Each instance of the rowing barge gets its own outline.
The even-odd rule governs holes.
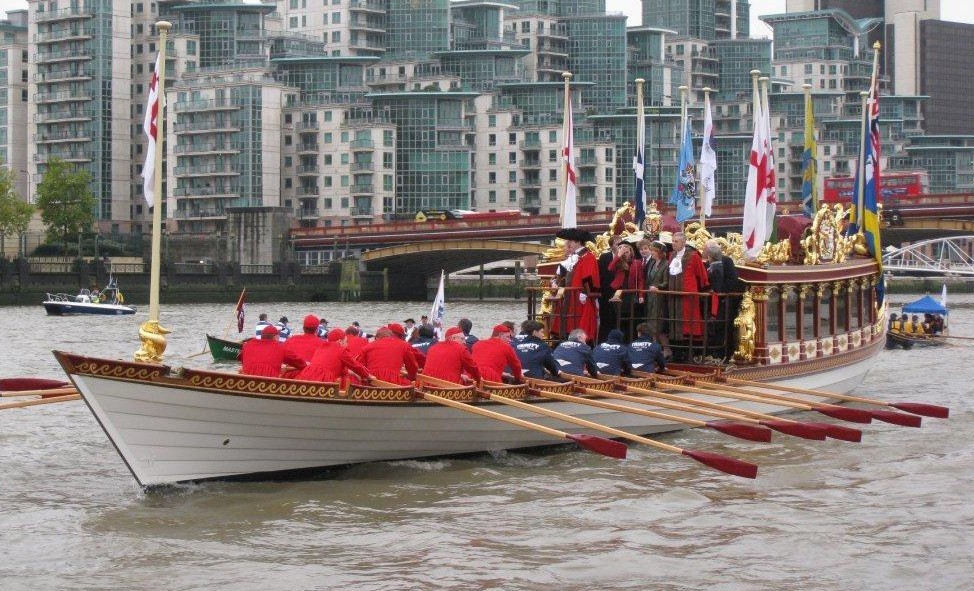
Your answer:
[[[473,389],[388,386],[362,386],[343,391],[337,385],[251,376],[165,365],[102,359],[64,352],[54,354],[139,484],[145,486],[311,470],[364,462],[430,457],[552,445],[560,435],[584,445],[600,432],[687,452],[641,437],[686,428],[685,417],[699,418],[709,412],[672,406],[673,395],[681,405],[700,397],[720,406],[718,415],[760,417],[792,410],[808,410],[824,402],[851,399],[845,395],[860,384],[885,342],[885,308],[876,296],[881,274],[874,258],[854,255],[854,244],[840,233],[843,215],[823,207],[797,255],[780,244],[767,246],[758,263],[738,267],[747,290],[738,294],[719,294],[723,298],[739,298],[739,312],[732,318],[717,319],[707,307],[711,294],[676,294],[672,297],[698,297],[706,323],[730,321],[721,331],[702,330],[701,339],[672,344],[685,358],[675,368],[701,377],[717,373],[752,385],[748,394],[732,393],[732,386],[701,385],[692,379],[665,385],[667,399],[648,405],[652,414],[627,412],[626,405],[645,406],[645,402],[618,397],[620,388],[631,394],[633,385],[617,382],[568,386],[568,393],[549,383],[523,388],[497,386],[487,393]],[[551,322],[550,296],[541,287],[529,295],[529,317]],[[755,397],[752,392],[766,393],[784,387],[800,399],[783,405],[775,399]],[[612,406],[582,404],[556,397],[568,395],[612,399]],[[858,442],[859,431],[821,428],[839,438]],[[688,232],[690,243],[700,246],[709,236],[702,228]],[[568,419],[580,428],[576,436],[556,430]],[[741,255],[740,237],[725,243],[725,251]],[[617,323],[641,321],[633,312],[619,311]],[[918,425],[891,415],[884,417],[910,427]],[[646,389],[635,385],[637,394],[646,394]],[[561,327],[573,320],[563,315]]]

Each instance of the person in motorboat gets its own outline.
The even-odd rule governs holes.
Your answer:
[[[514,383],[521,383],[523,379],[521,363],[511,346],[512,334],[511,329],[502,323],[493,328],[491,338],[478,341],[473,347],[472,356],[484,379],[496,382],[504,381],[505,373],[513,377]]]
[[[410,342],[415,332],[416,326],[415,320],[412,318],[408,318],[402,322],[405,330],[405,341]]]
[[[415,379],[418,369],[415,355],[411,347],[404,341],[394,336],[392,331],[385,326],[377,330],[375,340],[364,347],[361,352],[359,359],[368,369],[370,373],[381,380],[402,385],[408,385]],[[406,376],[401,375],[404,369]]]
[[[272,325],[268,320],[268,313],[261,313],[259,316],[259,320],[255,327],[255,337],[260,338],[263,330],[267,327]]]
[[[521,323],[521,333],[515,343],[515,352],[522,366],[522,374],[526,377],[538,379],[551,379],[560,380],[560,371],[549,346],[543,339],[543,332],[544,326],[541,322],[534,320],[527,320]]]
[[[627,376],[632,376],[632,366],[629,354],[629,349],[624,340],[624,333],[618,329],[612,329],[608,334],[605,342],[597,344],[592,353],[592,357],[599,373],[616,376],[622,375]]]
[[[481,381],[481,373],[466,345],[466,335],[460,327],[453,327],[447,330],[445,340],[432,346],[427,354],[423,371],[424,375],[453,383],[460,384],[470,381],[478,383]]]
[[[270,377],[280,377],[282,373],[282,364],[299,370],[306,366],[307,362],[291,353],[285,351],[284,344],[277,340],[277,329],[273,325],[269,325],[261,331],[260,338],[249,339],[243,344],[240,356],[242,363],[240,373],[244,375]]]
[[[587,370],[593,378],[599,378],[599,371],[593,360],[592,349],[587,345],[588,336],[583,329],[577,328],[570,332],[567,340],[559,344],[553,351],[553,357],[558,364],[561,372],[581,376]]]
[[[900,324],[897,313],[891,313],[889,317],[888,326],[888,331],[891,333],[899,333]]]
[[[644,322],[636,326],[637,338],[629,344],[629,356],[633,370],[650,372],[654,371],[654,365],[656,373],[663,373],[666,369],[665,357],[661,346],[652,340],[652,329],[649,323]]]
[[[285,352],[291,353],[307,362],[311,361],[317,349],[323,345],[323,341],[317,337],[316,332],[320,323],[318,318],[313,315],[307,315],[303,321],[303,332],[287,339],[284,343]],[[297,377],[298,371],[282,374],[282,377]]]
[[[374,377],[365,366],[352,357],[347,348],[346,333],[340,329],[333,329],[328,333],[327,340],[315,352],[309,364],[297,375],[297,379],[310,381],[329,382],[336,382],[341,381],[342,387],[347,387],[350,380],[357,382],[348,372],[352,372],[357,375],[363,383],[369,383]]]

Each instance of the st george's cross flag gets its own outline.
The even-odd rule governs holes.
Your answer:
[[[158,75],[161,55],[157,57],[151,79],[147,104],[145,112],[143,128],[148,140],[142,174],[144,181],[144,194],[146,201],[150,207],[154,205],[155,198],[154,189],[156,171],[155,166],[156,145],[158,134],[159,109],[160,105],[158,83]]]

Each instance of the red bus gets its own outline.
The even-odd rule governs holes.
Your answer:
[[[881,190],[881,201],[892,199],[903,199],[910,200],[927,193],[929,189],[929,178],[927,172],[923,171],[905,172],[892,171],[883,173],[880,180]],[[825,202],[832,203],[840,202],[847,203],[851,200],[854,190],[855,177],[827,177],[824,182],[825,186],[823,198]]]

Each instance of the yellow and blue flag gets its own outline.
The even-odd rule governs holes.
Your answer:
[[[696,168],[692,146],[690,117],[686,117],[675,186],[670,198],[669,204],[676,206],[676,221],[682,223],[695,217],[696,211],[696,198],[697,194],[696,181]]]
[[[805,110],[804,148],[802,156],[802,172],[803,176],[802,191],[802,205],[805,216],[812,217],[818,209],[817,168],[816,153],[817,147],[814,132],[815,128],[813,102],[810,95],[806,95]]]
[[[857,171],[853,201],[855,209],[852,223],[849,228],[849,235],[862,231],[870,255],[874,257],[882,270],[882,254],[878,205],[881,192],[879,109],[879,98],[875,84],[871,89],[866,111],[866,137],[863,143],[863,152],[860,156],[862,164]],[[877,286],[877,303],[881,303],[884,295],[884,284],[881,280]]]

